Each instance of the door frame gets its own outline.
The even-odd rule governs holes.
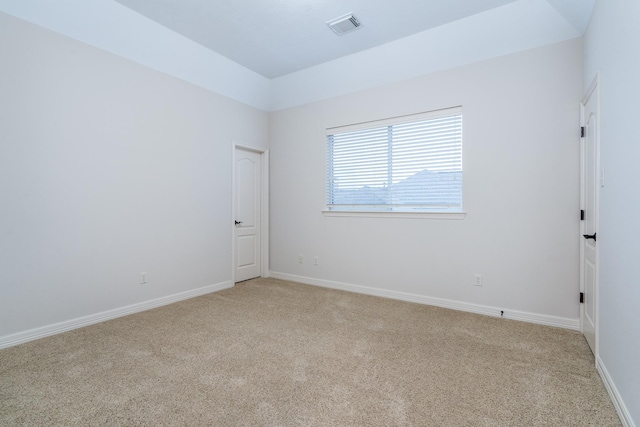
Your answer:
[[[600,119],[600,72],[597,72],[594,78],[580,101],[580,127],[585,126],[585,106],[591,96],[596,96],[596,106],[597,122],[595,140],[596,147],[595,186],[595,208],[596,212],[595,229],[599,234],[600,212],[600,188],[602,187],[601,174],[600,151]],[[597,362],[599,355],[599,321],[600,317],[599,306],[600,245],[595,244],[595,268],[596,270],[594,288],[595,300],[594,308],[595,314],[595,344],[594,355]],[[585,192],[586,170],[585,164],[586,148],[586,138],[580,138],[580,209],[585,209],[585,203],[584,196]],[[580,293],[585,291],[584,275],[585,259],[585,239],[582,234],[585,234],[585,221],[580,221]],[[580,304],[580,331],[584,334],[584,304]]]
[[[261,189],[260,212],[261,217],[260,222],[260,236],[261,240],[260,247],[260,277],[270,277],[269,264],[269,219],[268,215],[269,211],[269,150],[264,147],[254,146],[245,144],[239,141],[234,140],[232,143],[232,173],[231,182],[232,186],[231,197],[231,218],[230,222],[231,232],[231,246],[232,260],[231,271],[232,283],[235,284],[236,262],[236,237],[234,221],[236,213],[235,211],[236,201],[236,151],[239,149],[254,152],[260,154],[261,162]]]

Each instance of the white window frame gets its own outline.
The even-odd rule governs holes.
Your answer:
[[[465,219],[466,213],[462,209],[453,211],[443,211],[405,210],[388,210],[382,206],[380,210],[375,209],[355,210],[351,209],[347,210],[331,209],[325,204],[325,209],[322,211],[325,216],[340,217],[366,217],[375,218],[379,217],[408,218],[449,219]],[[422,121],[435,118],[449,116],[458,114],[462,115],[462,106],[391,118],[329,128],[326,129],[327,138],[331,135],[381,127]],[[327,203],[329,190],[327,181],[329,172],[329,165],[327,164],[325,180],[327,184],[327,194],[325,194],[325,203]],[[327,142],[326,146],[329,151],[329,143]],[[329,153],[327,151],[327,162],[329,162],[328,157]],[[462,171],[464,174],[464,167]]]

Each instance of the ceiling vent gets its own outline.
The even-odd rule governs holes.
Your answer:
[[[327,25],[338,35],[342,35],[357,29],[362,25],[358,19],[351,12],[349,14],[333,19],[327,22]]]

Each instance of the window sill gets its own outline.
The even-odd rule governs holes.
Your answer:
[[[453,220],[461,220],[465,218],[467,212],[407,212],[389,211],[385,212],[365,211],[335,211],[323,210],[322,212],[324,216],[331,217],[353,217],[376,218],[399,218],[422,219]]]

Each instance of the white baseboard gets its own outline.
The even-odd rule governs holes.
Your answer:
[[[633,420],[617,389],[604,364],[600,357],[596,357],[596,368],[600,375],[613,404],[624,427],[637,427]]]
[[[426,296],[422,295],[349,284],[282,273],[271,271],[271,277],[306,284],[376,296],[451,309],[497,317],[501,317],[501,311],[504,313],[502,317],[509,319],[522,321],[573,330],[580,330],[579,319],[565,318],[518,311],[495,307]]]
[[[229,288],[235,286],[231,280],[219,283],[192,290],[166,296],[94,314],[49,325],[1,337],[0,338],[0,349],[10,347],[30,341],[68,331],[112,319],[144,311],[188,299]]]

